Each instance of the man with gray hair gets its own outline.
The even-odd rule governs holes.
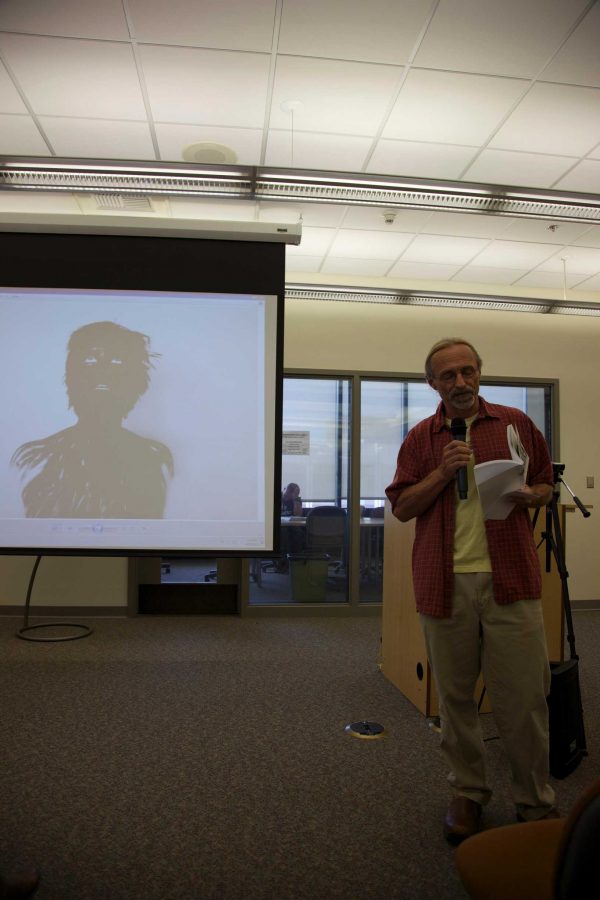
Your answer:
[[[482,808],[492,796],[485,775],[483,742],[475,697],[476,682],[481,671],[511,768],[513,796],[519,821],[558,817],[553,790],[549,783],[549,745],[547,697],[550,675],[541,605],[541,576],[529,509],[546,505],[552,497],[552,465],[545,439],[530,418],[518,409],[486,402],[478,393],[482,361],[472,344],[463,338],[446,338],[432,346],[425,363],[426,380],[442,400],[435,413],[412,428],[400,448],[394,480],[386,490],[394,515],[403,522],[417,517],[413,555],[413,580],[416,603],[439,696],[442,752],[450,771],[449,778],[453,793],[443,825],[448,841],[458,843],[479,829]],[[485,519],[474,479],[474,464],[511,456],[506,431],[511,424],[529,456],[527,482],[508,496],[515,506],[505,519]],[[458,491],[457,473],[466,476]]]

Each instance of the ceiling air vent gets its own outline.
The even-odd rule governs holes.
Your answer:
[[[142,194],[129,194],[125,195],[119,194],[105,193],[107,194],[97,194],[94,198],[96,202],[98,211],[108,210],[113,211],[138,212],[144,212],[149,213],[154,211],[152,204],[148,197]]]
[[[151,197],[144,193],[120,193],[115,191],[98,193],[94,192],[77,194],[77,200],[82,212],[88,215],[119,215],[119,214],[168,217],[171,215],[169,200],[163,197]]]

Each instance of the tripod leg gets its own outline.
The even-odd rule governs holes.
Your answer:
[[[568,585],[568,572],[566,568],[564,553],[564,545],[563,541],[558,508],[557,498],[554,493],[550,506],[555,537],[552,543],[552,546],[562,586],[562,594],[563,604],[567,626],[567,637],[569,644],[571,658],[577,659],[571,608]]]

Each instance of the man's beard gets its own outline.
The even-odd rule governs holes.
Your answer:
[[[454,407],[467,410],[471,408],[475,400],[476,395],[474,391],[458,391],[452,393],[450,399]]]

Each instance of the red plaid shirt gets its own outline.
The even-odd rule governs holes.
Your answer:
[[[413,555],[413,583],[418,612],[437,617],[451,616],[453,585],[453,550],[456,498],[455,483],[452,479],[425,513],[417,517]],[[507,604],[518,600],[539,598],[541,594],[541,572],[533,535],[531,519],[527,509],[514,508],[505,520],[489,520],[485,522],[489,555],[491,559],[495,599],[498,604]],[[510,458],[506,432],[508,423],[515,427],[529,456],[528,485],[553,483],[552,465],[545,439],[530,418],[518,409],[489,403],[479,396],[479,412],[470,429],[470,442],[476,464],[495,459]],[[443,448],[452,438],[445,421],[444,406],[440,403],[435,414],[419,423],[411,429],[400,448],[394,480],[385,490],[393,509],[402,490],[419,482],[439,465]]]

